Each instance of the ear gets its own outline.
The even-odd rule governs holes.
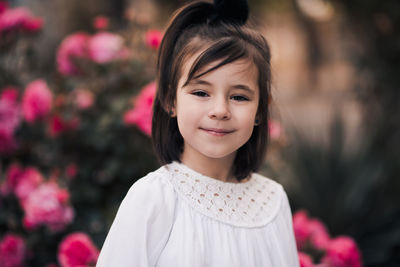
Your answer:
[[[171,108],[169,112],[169,116],[173,118],[173,117],[177,117],[176,116],[175,108]]]
[[[260,120],[260,116],[258,115],[256,115],[255,120],[254,126],[256,126],[260,125],[261,121]]]
[[[175,102],[174,102],[173,106],[168,108],[169,112],[168,110],[169,116],[173,118],[174,117],[176,117],[176,113]]]

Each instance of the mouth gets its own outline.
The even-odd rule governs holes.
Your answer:
[[[233,130],[224,129],[214,128],[199,128],[202,130],[206,132],[211,135],[216,136],[224,136],[229,134],[235,131]]]

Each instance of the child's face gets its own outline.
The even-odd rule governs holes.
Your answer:
[[[224,158],[234,159],[237,150],[248,141],[252,134],[255,122],[259,100],[259,90],[257,81],[258,73],[256,66],[248,60],[239,60],[223,66],[196,79],[191,80],[189,84],[183,86],[187,79],[188,72],[196,56],[195,54],[182,69],[182,75],[179,81],[176,96],[176,104],[174,109],[177,119],[179,130],[184,140],[184,149],[183,154],[186,158],[190,157],[197,161],[200,157],[209,159]],[[207,70],[218,61],[206,67]]]

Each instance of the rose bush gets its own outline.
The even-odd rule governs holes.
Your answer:
[[[30,48],[29,53],[35,53],[33,34],[46,26],[43,18],[36,17],[25,7],[15,8],[0,0],[0,45],[13,53],[0,53],[0,57],[7,58],[0,63],[10,79],[0,81],[0,261],[2,266],[86,266],[95,264],[110,223],[125,191],[133,182],[157,166],[151,147],[151,109],[155,91],[155,74],[156,50],[161,39],[161,31],[154,30],[141,19],[130,19],[128,27],[122,31],[112,30],[112,19],[104,16],[96,16],[91,24],[94,28],[92,33],[80,31],[69,33],[60,41],[55,51],[54,71],[50,72],[24,66],[24,75],[20,75],[20,70],[4,63],[25,59],[24,50],[13,49],[21,44]],[[133,123],[138,127],[130,127]]]
[[[362,262],[361,253],[357,245],[353,239],[347,236],[340,236],[332,239],[327,228],[320,220],[309,217],[307,211],[303,210],[299,210],[293,214],[293,225],[297,247],[299,251],[299,259],[301,267],[362,267]]]

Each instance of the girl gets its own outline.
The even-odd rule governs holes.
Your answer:
[[[270,51],[267,43],[261,35],[245,26],[248,14],[247,1],[226,0],[213,3],[203,2],[190,3],[179,10],[168,27],[159,50],[158,67],[158,88],[154,104],[152,135],[155,150],[164,166],[140,179],[131,187],[121,205],[100,253],[97,266],[220,266],[261,266],[292,267],[299,266],[288,199],[281,185],[256,173],[264,158],[268,134],[268,105],[270,94]]]

